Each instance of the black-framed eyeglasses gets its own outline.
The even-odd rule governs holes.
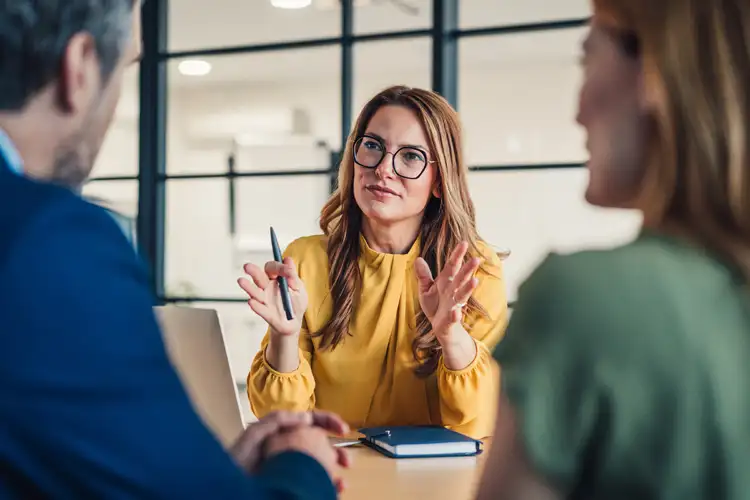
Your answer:
[[[419,148],[409,146],[405,146],[400,148],[394,152],[387,151],[385,145],[381,139],[368,135],[364,135],[356,139],[353,150],[354,162],[365,168],[376,169],[386,155],[392,153],[392,163],[394,172],[400,177],[413,180],[419,178],[424,172],[429,163],[435,162],[428,160],[426,152]]]

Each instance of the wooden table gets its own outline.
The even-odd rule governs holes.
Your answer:
[[[479,481],[483,462],[487,455],[490,441],[485,441],[484,452],[475,457],[422,458],[412,459],[391,459],[367,447],[360,445],[347,448],[353,459],[352,467],[344,473],[347,488],[341,497],[344,500],[409,500],[414,499],[437,500],[469,500],[473,498]]]

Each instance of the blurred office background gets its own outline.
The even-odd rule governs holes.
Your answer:
[[[270,258],[269,226],[274,225],[283,246],[296,237],[318,232],[318,212],[331,191],[339,150],[360,107],[377,91],[396,83],[437,89],[459,109],[464,126],[471,187],[481,235],[499,250],[511,250],[505,269],[509,298],[514,301],[519,284],[547,252],[615,245],[635,235],[639,221],[637,214],[591,208],[582,200],[587,174],[581,164],[586,158],[583,134],[574,122],[580,73],[578,61],[590,0],[213,0],[161,0],[144,5],[144,57],[140,67],[129,69],[116,117],[85,194],[103,201],[129,233],[136,226],[139,249],[153,271],[152,285],[160,301],[218,309],[224,326],[231,365],[240,390],[266,327],[248,308],[236,281],[246,260],[264,261]]]

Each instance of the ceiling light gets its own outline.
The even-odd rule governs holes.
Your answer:
[[[210,73],[211,69],[211,64],[206,61],[202,60],[195,59],[193,60],[185,60],[180,62],[178,66],[178,70],[182,75],[191,76],[204,76]]]
[[[312,4],[312,0],[271,0],[271,5],[274,7],[284,9],[300,9],[308,7]]]

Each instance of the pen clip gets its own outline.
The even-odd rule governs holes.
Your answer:
[[[369,439],[380,438],[384,437],[388,437],[388,439],[391,435],[391,431],[386,429],[385,431],[375,434],[369,436]]]

